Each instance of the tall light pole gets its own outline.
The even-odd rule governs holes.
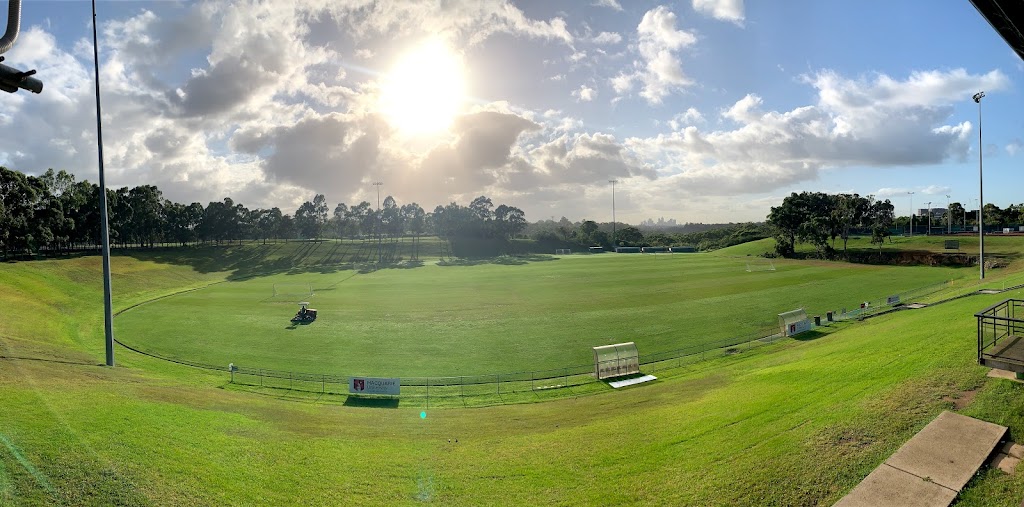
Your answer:
[[[932,202],[930,201],[926,203],[927,208],[926,208],[928,216],[928,230],[926,234],[926,235],[930,235],[932,231],[931,232],[932,226],[932,215],[931,206]]]
[[[115,366],[114,355],[114,341],[112,325],[112,312],[110,255],[104,164],[102,134],[99,74],[95,0],[92,0],[95,84],[96,98],[98,160],[99,182],[99,196],[102,254],[102,264],[104,288],[104,313],[105,349],[106,366]]]
[[[984,237],[983,214],[982,208],[984,204],[983,193],[983,157],[981,105],[981,99],[985,97],[984,91],[980,91],[971,97],[978,105],[978,112],[979,120],[978,124],[979,142],[979,202],[978,215],[979,237],[979,257],[980,279],[984,279],[985,275],[984,262]]]
[[[371,183],[376,187],[377,195],[377,228],[378,244],[377,248],[378,256],[378,266],[381,262],[381,226],[382,218],[380,208],[380,188],[383,183],[379,181]]]
[[[947,234],[951,234],[951,196],[947,193],[947,208],[946,212],[947,224]]]
[[[916,193],[912,191],[908,191],[907,194],[910,195],[910,237],[913,237],[914,216],[913,201],[913,195]]]
[[[613,227],[612,241],[613,245],[613,253],[617,247],[616,236],[616,226],[615,203],[615,185],[618,181],[616,179],[607,180],[612,184],[612,207],[613,219],[612,223]]]

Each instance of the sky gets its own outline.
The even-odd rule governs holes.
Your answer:
[[[681,0],[673,3],[618,0],[526,1],[213,0],[204,2],[98,1],[100,75],[106,180],[109,187],[155,184],[173,201],[203,203],[228,197],[251,208],[277,206],[289,213],[319,192],[332,204],[376,203],[377,192],[428,208],[453,201],[465,204],[480,194],[524,210],[528,219],[611,220],[613,179],[616,219],[627,222],[662,217],[682,222],[760,221],[792,191],[852,192],[892,200],[898,213],[953,201],[973,207],[978,194],[978,107],[970,96],[983,89],[985,200],[1001,206],[1023,202],[1024,136],[1024,65],[967,0],[745,2],[741,0]],[[24,92],[0,97],[0,164],[32,174],[60,168],[97,182],[96,118],[89,1],[25,0],[21,35],[4,63],[23,69],[35,68],[45,87],[40,96]]]

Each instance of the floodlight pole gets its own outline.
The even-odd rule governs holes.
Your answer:
[[[383,183],[379,181],[371,183],[376,187],[377,191],[377,212],[378,220],[377,227],[378,245],[377,249],[378,257],[378,265],[380,264],[382,259],[381,254],[381,232],[382,218],[380,208],[380,188]]]
[[[96,102],[98,160],[100,220],[101,232],[102,264],[104,288],[104,313],[105,349],[106,366],[115,366],[114,353],[114,339],[112,325],[112,309],[110,259],[109,237],[103,150],[100,93],[96,12],[95,0],[92,0],[95,84]]]
[[[613,219],[612,223],[613,227],[612,241],[613,245],[613,253],[617,247],[616,236],[616,226],[615,203],[615,185],[618,181],[616,179],[607,180],[612,184],[612,205]]]
[[[932,202],[930,201],[926,203],[928,216],[928,230],[926,234],[930,236],[932,227],[932,215],[931,206]]]
[[[910,219],[910,237],[913,238],[914,215],[913,202],[913,196],[915,192],[909,191],[906,194],[910,195],[910,204],[911,208]]]
[[[984,241],[983,208],[984,203],[983,192],[983,157],[981,103],[981,99],[985,97],[984,91],[980,91],[971,97],[978,105],[978,112],[979,120],[978,124],[979,142],[979,201],[978,216],[979,238],[979,259],[980,279],[985,279],[984,258]]]

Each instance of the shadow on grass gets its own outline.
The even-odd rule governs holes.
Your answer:
[[[272,275],[333,274],[346,271],[365,274],[382,269],[410,269],[424,266],[421,260],[406,260],[401,255],[401,245],[394,243],[383,244],[378,254],[377,245],[366,242],[338,241],[294,241],[263,244],[255,243],[137,249],[116,251],[115,255],[131,257],[143,261],[189,266],[201,273],[230,272],[227,279],[233,281]]]
[[[498,265],[525,265],[534,262],[554,261],[560,258],[549,255],[533,254],[524,254],[522,255],[506,255],[488,258],[458,258],[440,261],[436,264],[440,266],[471,266],[491,264]]]
[[[69,365],[94,366],[105,366],[105,363],[98,363],[81,361],[77,361],[54,359],[30,357],[0,355],[0,360],[14,360],[35,361]]]
[[[828,335],[829,334],[821,331],[814,330],[810,330],[799,334],[793,337],[794,340],[801,341],[811,341]]]
[[[393,409],[398,408],[400,401],[398,398],[376,398],[366,397],[348,396],[346,400],[343,404],[344,406],[353,407],[382,408],[386,408]]]

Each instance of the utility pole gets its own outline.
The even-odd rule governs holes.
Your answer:
[[[377,193],[377,229],[378,243],[377,247],[378,259],[378,265],[380,264],[382,259],[381,248],[381,227],[382,219],[380,207],[380,188],[383,183],[379,181],[371,183],[376,187]]]
[[[612,205],[613,219],[612,223],[613,229],[612,239],[613,247],[613,253],[617,247],[616,234],[616,226],[615,203],[615,185],[618,181],[616,179],[607,180],[612,184]]]
[[[107,206],[104,165],[101,114],[101,110],[96,19],[96,2],[92,0],[95,84],[96,100],[99,189],[100,223],[101,228],[102,262],[104,289],[104,313],[105,351],[106,365],[111,367],[115,366],[114,353],[114,339],[112,325],[112,307],[111,284],[110,253]]]
[[[979,237],[979,257],[980,279],[985,279],[984,256],[984,236],[983,213],[982,209],[984,204],[983,191],[983,155],[982,132],[981,100],[985,95],[984,91],[980,91],[971,97],[978,105],[978,112],[979,120],[978,124],[979,144],[979,202],[978,215]]]

